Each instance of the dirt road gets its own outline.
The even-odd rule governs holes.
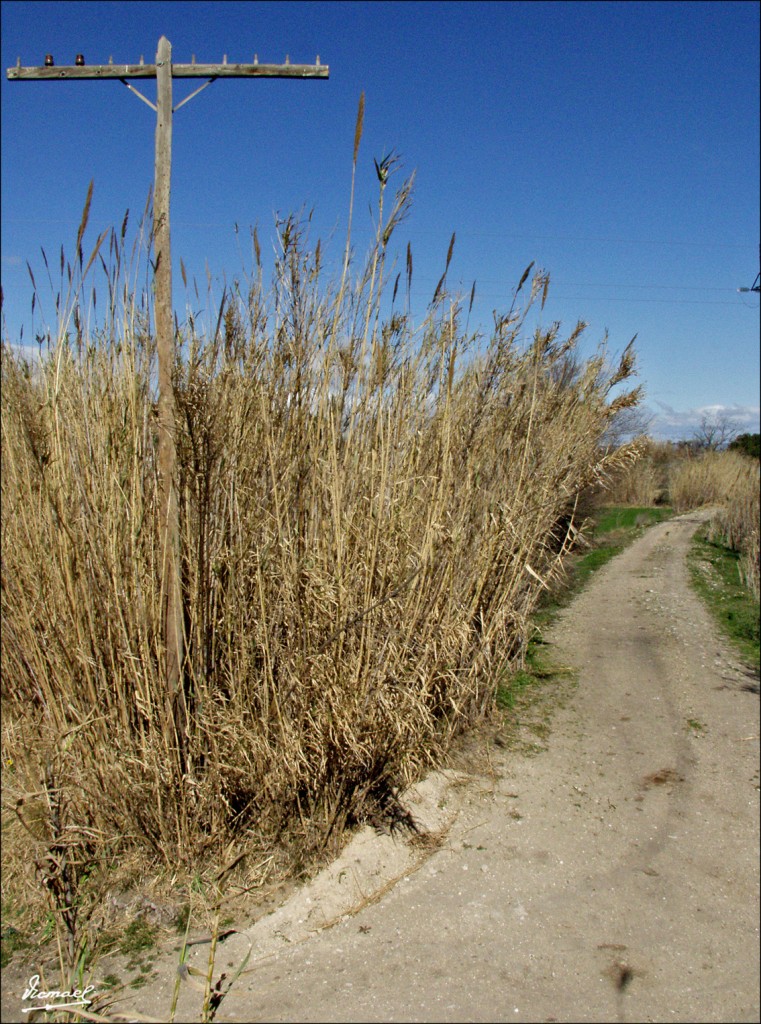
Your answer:
[[[364,830],[330,869],[249,932],[233,935],[218,948],[217,967],[229,971],[252,946],[251,960],[218,1011],[217,1021],[510,1021],[747,1022],[759,1020],[759,680],[746,672],[718,639],[710,619],[688,587],[685,553],[701,514],[692,514],[650,528],[638,542],[603,569],[561,617],[550,635],[552,660],[576,667],[578,683],[554,719],[545,750],[535,755],[491,747],[491,771],[465,779],[450,772],[431,777],[411,795],[416,816],[443,839],[436,851]],[[139,994],[132,1006],[154,1016],[166,1013],[170,1001],[170,979]],[[200,995],[185,985],[178,1020],[197,1020]],[[193,962],[202,968],[208,949],[198,945]]]

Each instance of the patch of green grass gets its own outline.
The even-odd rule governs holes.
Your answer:
[[[183,933],[186,931],[190,917],[191,911],[190,903],[186,903],[180,908],[175,917],[173,923],[178,933]]]
[[[590,577],[607,563],[624,548],[624,542],[596,546],[586,554],[580,557],[573,567],[574,592],[584,586]]]
[[[12,899],[3,899],[0,920],[0,968],[5,968],[11,961],[16,953],[41,947],[50,939],[54,932],[54,917],[50,911],[43,917],[36,917],[29,908]]]
[[[496,701],[498,709],[512,712],[518,705],[527,706],[532,703],[535,696],[530,690],[539,686],[543,683],[571,674],[571,670],[546,662],[545,643],[538,628],[535,635],[529,642],[522,669],[504,671],[497,686]]]
[[[40,944],[43,945],[51,939],[55,933],[55,918],[52,912],[48,912],[40,940]]]
[[[758,671],[761,663],[760,650],[760,613],[759,602],[755,601],[741,581],[739,570],[739,553],[718,542],[707,540],[707,529],[701,529],[694,536],[689,557],[689,563],[693,584],[713,615],[721,631],[735,647],[742,658],[749,666]]]
[[[575,673],[572,669],[548,662],[545,643],[538,630],[529,644],[523,668],[511,671],[506,669],[499,680],[496,696],[496,705],[503,718],[499,745],[518,746],[523,753],[532,755],[546,748],[533,741],[532,737],[544,740],[549,736],[552,716],[557,709],[563,706],[571,690],[567,682],[575,682]]]
[[[533,685],[536,681],[535,677],[528,671],[518,670],[512,673],[505,675],[498,685],[496,697],[497,707],[501,710],[514,710],[519,694],[527,687]]]
[[[5,968],[10,962],[17,951],[27,949],[31,945],[23,933],[12,927],[8,927],[3,930],[0,940],[0,967]]]
[[[629,506],[611,506],[601,508],[595,518],[594,536],[598,538],[608,533],[621,530],[626,531],[634,530],[660,522],[671,516],[672,511],[668,506],[651,507]]]
[[[154,945],[158,929],[150,924],[142,918],[138,918],[127,927],[121,940],[119,947],[120,952],[124,954],[137,954],[145,951]]]

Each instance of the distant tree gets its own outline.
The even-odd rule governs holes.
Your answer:
[[[617,448],[622,444],[638,436],[648,435],[653,422],[654,416],[639,406],[635,406],[621,409],[614,414],[603,437],[603,444],[611,448]]]
[[[725,448],[737,437],[739,430],[736,423],[724,414],[716,415],[703,415],[700,425],[693,438],[695,445],[698,449],[715,451]]]
[[[756,458],[761,458],[761,434],[757,433],[743,433],[735,438],[729,445],[729,449],[743,453]]]

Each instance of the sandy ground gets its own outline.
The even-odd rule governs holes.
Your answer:
[[[407,802],[429,842],[379,835],[369,828],[359,832],[337,861],[250,930],[230,935],[217,949],[217,969],[230,975],[250,951],[248,964],[217,1011],[216,1021],[388,1021],[759,1022],[759,682],[727,650],[689,586],[684,554],[703,512],[657,525],[603,570],[563,614],[549,635],[551,660],[578,670],[540,752],[490,745],[481,771],[436,773],[407,795]],[[129,1012],[167,1020],[177,954],[154,983],[128,999]],[[176,1020],[199,1021],[202,998],[191,978],[183,983]],[[5,990],[3,1021],[24,1020],[21,1001]],[[209,944],[193,946],[191,966],[205,968]]]

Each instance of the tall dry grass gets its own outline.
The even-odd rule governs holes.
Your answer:
[[[669,500],[669,481],[672,467],[676,461],[676,457],[673,446],[667,443],[659,443],[648,437],[642,437],[639,443],[640,455],[638,459],[624,466],[614,474],[604,491],[604,500],[611,504],[651,506],[664,503]]]
[[[729,547],[740,552],[740,571],[742,580],[757,601],[759,597],[759,537],[761,512],[760,493],[760,465],[757,459],[730,450],[720,452],[708,451],[681,461],[673,473],[670,486],[672,503],[677,512],[707,505],[721,506],[711,522],[709,534],[710,539],[719,539]]]
[[[103,328],[87,330],[84,260],[67,269],[69,302],[59,304],[58,333],[32,368],[4,343],[2,354],[2,682],[6,784],[40,869],[64,914],[76,915],[75,891],[86,873],[135,848],[172,868],[280,846],[304,851],[330,845],[347,823],[390,808],[399,789],[441,761],[453,737],[491,708],[500,667],[522,657],[539,591],[558,571],[576,496],[633,455],[629,448],[604,456],[598,443],[614,414],[639,399],[638,390],[610,396],[633,372],[631,345],[613,370],[603,349],[585,362],[576,355],[584,324],[561,340],[558,324],[525,338],[526,316],[547,295],[548,277],[528,270],[486,344],[466,331],[464,304],[447,293],[445,271],[423,323],[415,327],[408,312],[413,263],[408,249],[404,302],[386,286],[388,242],[410,206],[411,180],[388,200],[389,161],[377,165],[380,190],[377,240],[363,266],[347,261],[339,281],[325,280],[320,249],[293,217],[280,224],[274,280],[264,287],[259,256],[245,285],[225,295],[216,330],[200,335],[192,319],[178,334],[175,373],[185,647],[183,671],[184,737],[173,732],[163,659],[157,465],[156,356],[148,295],[138,296],[119,236],[111,235],[109,255],[89,261],[104,273],[110,298]]]

